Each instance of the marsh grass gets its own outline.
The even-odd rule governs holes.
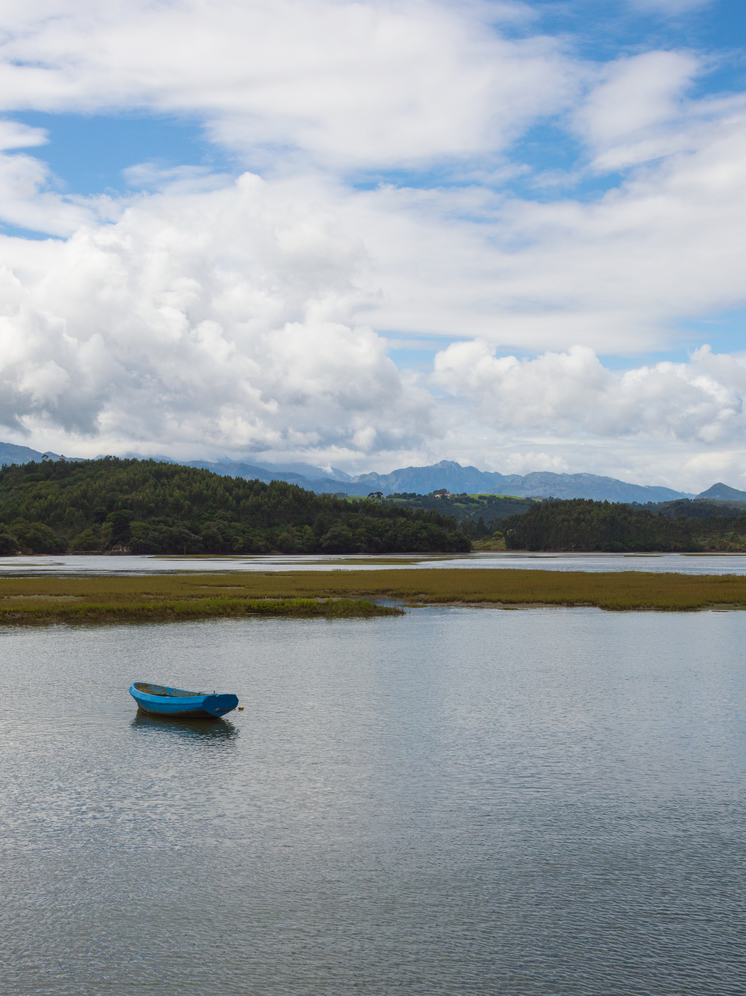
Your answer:
[[[671,611],[746,607],[746,577],[737,575],[694,575],[633,572],[599,573],[501,569],[404,568],[395,570],[312,571],[198,573],[126,576],[52,577],[0,577],[0,623],[99,621],[148,621],[260,615],[340,618],[397,614],[402,610],[372,603],[371,598],[395,600],[408,605],[445,604],[594,606],[608,610],[650,609]]]
[[[299,618],[356,618],[403,614],[403,609],[378,605],[366,600],[343,598],[288,597],[284,598],[253,598],[212,595],[178,599],[171,599],[137,590],[136,586],[115,586],[116,591],[97,592],[93,591],[62,594],[47,591],[14,593],[3,592],[0,598],[0,624],[19,624],[170,621],[250,616],[283,616]],[[50,579],[31,579],[38,582]]]

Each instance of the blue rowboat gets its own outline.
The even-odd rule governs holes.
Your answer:
[[[214,718],[222,716],[236,708],[239,700],[236,695],[196,692],[143,682],[135,682],[130,687],[129,692],[143,711],[156,715],[186,718]]]

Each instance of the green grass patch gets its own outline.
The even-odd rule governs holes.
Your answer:
[[[224,596],[171,600],[152,598],[146,601],[122,598],[117,601],[93,601],[81,595],[71,597],[37,594],[5,597],[0,604],[0,624],[19,624],[170,621],[255,616],[274,616],[300,618],[360,618],[404,614],[402,609],[378,605],[366,600],[343,598],[235,598]]]
[[[0,623],[79,621],[138,621],[262,615],[338,618],[397,614],[398,609],[372,604],[371,598],[393,599],[409,605],[452,603],[515,606],[544,605],[587,605],[609,610],[651,609],[671,611],[746,607],[746,576],[665,574],[636,571],[599,573],[547,571],[524,569],[403,568],[379,570],[197,573],[131,576],[0,578]]]

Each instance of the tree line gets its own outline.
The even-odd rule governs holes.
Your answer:
[[[663,552],[726,551],[746,550],[746,514],[738,510],[717,508],[708,517],[699,506],[693,514],[681,514],[686,508],[673,517],[668,509],[656,511],[646,507],[581,499],[567,500],[549,500],[532,505],[527,514],[510,516],[503,525],[507,549],[535,551]]]
[[[366,500],[350,501],[307,491],[297,486],[277,481],[271,483],[220,476],[209,471],[156,461],[108,457],[89,461],[46,460],[0,468],[0,555],[23,553],[129,552],[137,554],[364,553],[422,552],[467,552],[472,547],[468,536],[458,531],[455,519],[432,510],[403,508]]]

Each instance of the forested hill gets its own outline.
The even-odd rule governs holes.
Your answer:
[[[635,508],[622,504],[576,499],[564,501],[550,501],[534,504],[526,514],[512,516],[503,523],[507,548],[535,551],[600,551],[613,552],[731,550],[746,550],[746,514],[731,514],[716,514],[707,518],[681,515],[674,518],[639,507]]]
[[[396,493],[385,497],[383,501],[388,504],[415,509],[434,510],[443,515],[451,516],[456,520],[460,530],[473,540],[478,540],[492,535],[496,529],[501,528],[502,521],[512,515],[528,512],[533,503],[542,499],[476,494],[450,494],[432,493],[424,496],[414,493]]]
[[[469,538],[457,530],[455,520],[434,511],[414,510],[366,501],[355,502],[317,494],[283,482],[266,483],[216,475],[210,471],[148,460],[106,458],[78,463],[49,459],[0,469],[0,554],[129,551],[133,553],[219,554],[280,552],[299,553],[469,551]]]

